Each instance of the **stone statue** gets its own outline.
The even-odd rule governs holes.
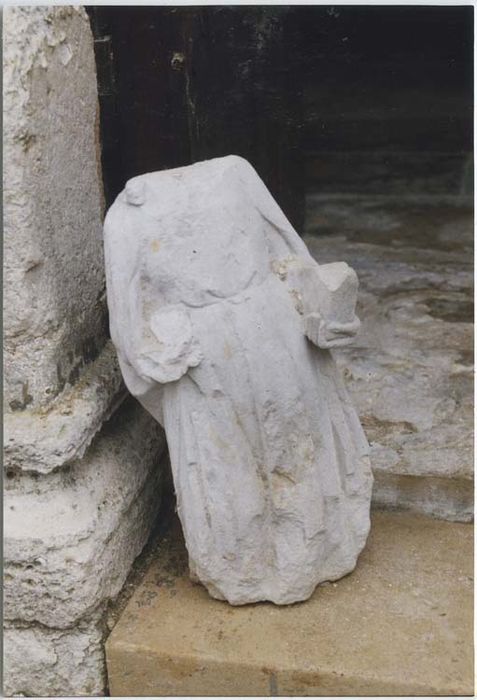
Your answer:
[[[164,427],[168,443],[180,517],[188,551],[191,577],[201,582],[212,596],[236,605],[262,601],[287,604],[309,598],[319,582],[335,580],[352,571],[367,538],[372,481],[365,435],[328,349],[351,342],[360,324],[354,313],[358,282],[355,274],[344,262],[318,266],[250,164],[240,157],[228,156],[172,170],[146,174],[131,179],[110,209],[105,222],[105,252],[111,333],[127,388]]]

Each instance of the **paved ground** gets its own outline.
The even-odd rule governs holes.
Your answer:
[[[157,546],[144,579],[136,589],[107,643],[107,655],[110,689],[112,696],[277,695],[472,695],[472,580],[472,528],[468,525],[449,523],[410,514],[374,513],[369,541],[354,572],[336,583],[320,586],[309,601],[281,608],[268,603],[236,607],[211,599],[203,587],[190,582],[187,575],[187,559],[178,523]]]

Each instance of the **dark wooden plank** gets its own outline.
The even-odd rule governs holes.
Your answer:
[[[233,153],[247,158],[255,167],[298,230],[302,229],[304,212],[303,156],[299,143],[302,118],[301,86],[292,71],[293,37],[293,13],[286,7],[104,7],[89,8],[96,40],[102,125],[103,164],[108,203],[122,187],[126,179],[142,172],[174,167]]]

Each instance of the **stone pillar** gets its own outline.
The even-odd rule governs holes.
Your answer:
[[[6,7],[4,17],[5,388],[5,624],[5,691],[7,695],[98,695],[104,691],[103,616],[107,601],[119,592],[134,559],[142,548],[157,514],[160,498],[160,471],[157,465],[165,444],[162,431],[133,400],[123,401],[126,395],[108,333],[102,249],[103,200],[98,137],[98,108],[93,42],[88,19],[83,7]]]

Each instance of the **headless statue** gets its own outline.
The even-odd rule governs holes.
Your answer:
[[[264,601],[285,604],[308,599],[319,582],[335,580],[352,571],[367,538],[372,481],[367,441],[328,348],[350,343],[360,326],[354,312],[358,282],[355,274],[344,262],[318,266],[250,164],[240,157],[228,156],[181,168],[142,175],[129,181],[110,209],[105,222],[105,253],[111,333],[127,388],[166,430],[178,507],[188,552],[191,577],[204,585],[212,596],[236,605]]]

